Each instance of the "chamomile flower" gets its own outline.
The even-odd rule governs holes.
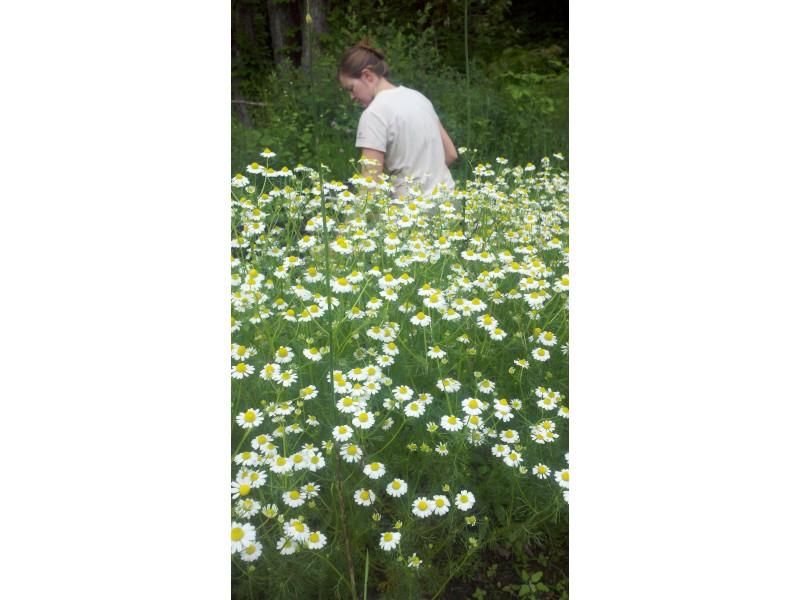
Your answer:
[[[235,365],[231,367],[231,374],[232,378],[237,379],[243,379],[254,373],[255,369],[252,365],[242,362],[240,362]]]
[[[387,551],[391,551],[395,549],[399,544],[402,536],[399,532],[395,531],[390,531],[381,534],[379,538],[379,546],[382,550]]]
[[[371,479],[378,479],[385,474],[386,470],[384,464],[379,462],[372,462],[364,467],[363,471],[366,476]]]
[[[404,414],[411,418],[418,418],[424,414],[425,408],[425,404],[419,401],[415,401],[406,405],[404,409]]]
[[[409,558],[408,561],[407,566],[410,568],[418,569],[423,562],[417,555],[415,551]]]
[[[290,555],[295,553],[299,548],[299,544],[294,540],[290,538],[285,537],[281,537],[278,541],[276,545],[276,549],[280,552],[281,555]]]
[[[233,509],[237,516],[246,519],[251,517],[258,513],[261,509],[261,505],[257,500],[250,498],[240,498]]]
[[[240,551],[239,555],[242,560],[246,562],[251,562],[257,560],[261,555],[263,551],[263,547],[261,543],[257,541],[254,541],[247,545]]]
[[[511,449],[508,445],[504,444],[495,444],[491,449],[492,455],[496,457],[501,458],[509,454]]]
[[[546,464],[539,463],[532,468],[532,473],[539,479],[546,479],[550,476],[551,470]]]
[[[424,327],[431,323],[431,318],[426,314],[420,311],[415,314],[410,318],[410,322],[415,325]]]
[[[470,510],[474,506],[475,502],[475,498],[473,494],[466,490],[461,490],[456,496],[454,500],[456,506],[459,510],[466,511]]]
[[[256,534],[255,527],[248,523],[241,523],[234,521],[231,524],[231,553],[233,554],[242,550],[247,546],[255,541]]]
[[[560,406],[557,414],[562,417],[565,418],[569,419],[569,407],[564,405]]]
[[[293,508],[299,507],[305,503],[305,499],[302,493],[298,489],[293,489],[282,494],[282,499],[284,503]]]
[[[496,385],[491,381],[487,379],[482,379],[478,384],[478,390],[483,393],[488,394],[494,391]]]
[[[318,362],[322,360],[322,355],[319,349],[315,347],[307,348],[302,351],[303,355],[309,360],[313,362]]]
[[[271,472],[278,474],[283,474],[288,472],[293,469],[293,464],[286,456],[277,455],[273,457],[268,461],[268,464]]]
[[[532,352],[532,357],[538,361],[543,362],[547,361],[550,357],[549,351],[543,348],[535,348]]]
[[[251,408],[238,414],[236,418],[236,423],[244,429],[249,429],[260,426],[264,419],[264,415],[260,409],[254,408],[256,409]]]
[[[276,363],[283,364],[291,362],[294,357],[294,353],[291,348],[283,346],[279,346],[274,355],[274,359]]]
[[[354,463],[359,462],[363,455],[363,451],[357,444],[351,443],[342,447],[340,451],[340,455],[346,462],[350,463]]]
[[[238,480],[231,483],[231,493],[232,499],[242,498],[251,493],[252,487],[249,481],[242,481]]]
[[[518,431],[511,429],[500,431],[499,436],[503,443],[510,444],[515,444],[519,441],[520,437]]]
[[[386,492],[391,496],[396,498],[404,495],[407,491],[408,487],[406,482],[402,479],[394,478],[386,487]]]
[[[440,359],[445,357],[447,353],[443,350],[437,345],[435,345],[428,348],[427,356],[433,359]]]
[[[369,506],[375,502],[376,496],[370,489],[361,488],[356,490],[354,494],[354,500],[358,505],[363,506]]]
[[[537,341],[544,346],[551,347],[557,344],[557,338],[552,332],[548,331],[544,331],[538,336]]]
[[[446,415],[441,417],[440,424],[445,431],[458,431],[463,428],[464,424],[458,416],[452,415]]]
[[[425,497],[419,497],[412,502],[412,513],[421,518],[425,518],[431,515],[434,511],[434,503]]]
[[[478,399],[473,397],[469,397],[462,401],[462,410],[468,415],[480,415],[486,407],[486,403]]]
[[[439,515],[445,515],[449,510],[450,506],[450,502],[446,496],[440,495],[434,495],[432,498],[433,510],[434,514]]]
[[[297,381],[298,377],[296,373],[290,369],[280,373],[278,377],[278,381],[282,386],[287,388],[294,384]]]
[[[353,430],[350,426],[346,425],[339,425],[333,429],[332,435],[334,439],[338,442],[346,442],[351,438],[353,434]]]
[[[396,400],[405,402],[409,400],[413,397],[414,393],[413,389],[405,385],[401,385],[396,387],[392,390],[393,396]]]
[[[320,549],[324,547],[327,542],[327,538],[324,534],[319,531],[310,532],[306,541],[306,546],[310,549]]]
[[[355,415],[352,421],[353,426],[363,429],[368,429],[374,425],[375,421],[375,417],[373,413],[368,411],[361,411]]]
[[[286,536],[291,539],[297,542],[304,543],[308,538],[310,534],[310,528],[300,519],[295,518],[290,520],[288,523],[284,523],[283,529]]]
[[[522,455],[512,449],[510,452],[503,457],[503,461],[507,466],[514,467],[518,467],[523,461]]]
[[[457,380],[450,378],[444,378],[437,381],[436,385],[439,390],[449,393],[457,392],[461,388],[461,384]]]
[[[564,469],[555,472],[553,476],[557,483],[563,488],[569,488],[570,478],[569,473],[569,469]]]

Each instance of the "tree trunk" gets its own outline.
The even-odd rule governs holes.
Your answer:
[[[267,0],[267,7],[274,64],[278,67],[290,64],[289,35],[289,30],[292,24],[291,13],[291,6],[286,0],[282,1],[278,0]]]
[[[301,65],[304,70],[308,71],[312,62],[312,51],[314,56],[319,56],[320,40],[320,35],[328,33],[327,18],[329,0],[299,0],[301,6],[302,22],[302,50]],[[311,18],[311,25],[306,21]]]

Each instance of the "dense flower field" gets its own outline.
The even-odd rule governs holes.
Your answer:
[[[274,166],[275,153],[265,148],[262,163],[254,162],[232,179],[232,512],[231,539],[235,596],[272,598],[349,597],[378,594],[386,598],[441,597],[452,578],[466,571],[480,553],[535,532],[566,513],[569,484],[568,443],[568,181],[557,154],[534,165],[510,167],[504,159],[476,166],[465,186],[430,196],[393,200],[388,182],[355,176],[348,182],[328,181],[318,169]]]

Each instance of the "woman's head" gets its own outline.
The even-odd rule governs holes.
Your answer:
[[[388,79],[390,72],[383,53],[371,46],[367,40],[363,40],[346,51],[342,57],[339,64],[338,75],[353,78],[359,78],[365,69],[372,71],[375,75]]]
[[[352,99],[358,102],[365,107],[369,105],[374,98],[377,89],[383,79],[387,79],[389,75],[389,68],[382,53],[374,48],[366,41],[362,41],[345,52],[340,61],[338,72],[338,78],[341,85],[350,95]]]

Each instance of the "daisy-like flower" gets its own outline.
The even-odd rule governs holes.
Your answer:
[[[335,252],[339,254],[346,255],[352,254],[354,248],[352,242],[346,239],[342,236],[338,236],[334,241],[330,243],[330,248]]]
[[[491,339],[496,341],[500,341],[507,337],[507,333],[501,328],[497,327],[490,331],[489,335]]]
[[[325,535],[319,531],[312,531],[309,535],[306,541],[306,546],[310,549],[320,549],[324,547],[327,543],[327,539]]]
[[[354,494],[354,499],[356,503],[361,506],[369,506],[374,503],[376,496],[370,489],[361,488],[356,490]]]
[[[563,488],[569,488],[570,478],[569,469],[564,469],[555,472],[553,476],[559,485]]]
[[[278,378],[278,382],[284,387],[288,388],[297,381],[298,377],[292,369],[281,372]]]
[[[552,332],[548,331],[544,331],[538,336],[537,341],[544,346],[551,347],[557,344],[557,338]]]
[[[254,561],[260,557],[263,551],[263,547],[261,543],[257,541],[253,541],[240,551],[239,555],[242,560],[246,562],[250,562]]]
[[[463,428],[464,424],[457,416],[453,415],[446,415],[441,417],[440,424],[445,431],[458,431]]]
[[[244,412],[237,414],[236,421],[238,425],[245,429],[249,429],[260,426],[264,419],[264,416],[261,410],[256,408],[250,408]]]
[[[491,381],[487,379],[484,379],[478,383],[478,390],[483,393],[488,394],[494,391],[496,385]]]
[[[248,466],[253,466],[257,465],[260,460],[260,456],[254,452],[245,451],[234,456],[234,463],[239,465]]]
[[[430,316],[429,316],[424,313],[420,311],[418,312],[409,319],[411,323],[417,326],[426,326],[430,324],[431,320]]]
[[[276,156],[276,155],[269,147],[263,149],[263,150],[260,154],[260,156],[267,158],[271,158]]]
[[[283,474],[288,472],[293,469],[293,464],[287,457],[283,456],[275,456],[268,461],[269,466],[271,472],[278,474]]]
[[[354,463],[359,462],[363,455],[362,449],[357,445],[352,443],[342,447],[340,451],[340,455],[346,462],[350,463]]]
[[[299,507],[305,503],[305,499],[302,493],[298,489],[293,489],[282,494],[282,499],[284,503],[293,508]]]
[[[549,351],[543,348],[536,348],[532,351],[532,355],[534,359],[541,362],[545,362],[549,359],[550,355]]]
[[[281,369],[280,365],[276,363],[267,363],[262,369],[259,374],[259,377],[267,381],[274,380],[275,377],[279,376]]]
[[[446,456],[450,453],[447,447],[447,443],[441,442],[435,447],[435,452],[442,456]]]
[[[464,412],[468,415],[480,415],[486,407],[486,403],[478,399],[473,397],[469,397],[462,401],[462,408]]]
[[[413,501],[412,506],[412,513],[417,516],[421,518],[425,518],[431,515],[434,511],[434,504],[430,500],[425,497],[419,497]]]
[[[289,363],[295,357],[294,353],[292,349],[284,346],[280,346],[274,353],[274,359],[276,363],[282,364]]]
[[[355,399],[351,396],[344,396],[338,400],[336,406],[339,411],[345,414],[354,414],[360,411],[363,405],[361,401]],[[347,382],[350,387],[352,386]]]
[[[332,278],[330,284],[333,291],[337,293],[348,293],[353,290],[353,286],[347,279],[343,277],[337,278]]]
[[[324,467],[326,463],[323,455],[316,452],[308,454],[308,460],[307,469],[312,472],[316,472]]]
[[[314,385],[310,385],[303,388],[299,391],[300,398],[304,400],[310,400],[317,397],[318,393],[317,389]]]
[[[390,531],[381,534],[379,540],[379,545],[381,549],[385,551],[389,551],[393,550],[397,547],[400,542],[401,538],[401,534],[396,531]]]
[[[303,543],[307,540],[310,534],[310,528],[301,520],[296,518],[290,520],[288,523],[284,523],[283,529],[286,536],[298,542]]]
[[[246,187],[249,183],[249,179],[240,173],[237,173],[231,180],[232,187],[241,188]]]
[[[436,385],[439,390],[449,393],[456,392],[461,388],[461,384],[457,380],[450,378],[444,378],[437,381]]]
[[[276,549],[280,552],[281,555],[290,555],[295,553],[299,548],[299,544],[294,540],[290,538],[285,537],[281,537],[278,541],[276,545]]]
[[[416,401],[410,403],[405,406],[404,411],[405,415],[412,418],[417,418],[423,415],[425,410],[425,405],[426,404]]]
[[[560,406],[557,414],[562,417],[565,418],[569,419],[569,407],[567,406]]]
[[[488,314],[486,314],[478,317],[476,321],[478,326],[487,331],[492,331],[499,326],[499,325],[495,318]]]
[[[411,568],[417,569],[423,562],[417,555],[415,551],[409,558],[407,565],[410,569]]]
[[[438,359],[446,357],[446,352],[439,347],[437,344],[428,348],[427,356],[433,359]]]
[[[322,360],[322,355],[319,349],[315,347],[307,348],[302,351],[303,355],[309,360],[313,362],[318,362]]]
[[[433,506],[433,510],[434,514],[439,515],[445,515],[449,510],[450,506],[450,502],[446,496],[440,495],[434,495],[432,499]]]
[[[518,433],[516,430],[508,429],[500,432],[499,436],[503,443],[508,444],[514,444],[518,442],[520,438]]]
[[[261,505],[257,500],[249,498],[240,498],[233,509],[237,516],[246,519],[251,517],[258,513],[261,509]]]
[[[248,376],[254,373],[255,369],[253,366],[243,362],[240,362],[235,365],[231,367],[231,376],[235,379],[243,379]]]
[[[376,311],[382,307],[383,303],[380,299],[376,297],[372,297],[366,304],[367,309],[372,311]]]
[[[496,457],[501,458],[509,454],[511,449],[508,445],[504,444],[495,444],[491,449],[492,455]]]
[[[413,389],[405,385],[401,385],[394,388],[392,392],[393,396],[396,400],[404,402],[409,400],[413,397],[414,393]]]
[[[318,496],[320,488],[319,484],[310,482],[301,487],[301,492],[306,499],[312,499]]]
[[[256,351],[254,348],[252,348],[237,344],[231,344],[231,357],[238,360],[243,361],[248,359],[255,355]]]
[[[255,541],[256,534],[255,527],[248,523],[241,523],[234,521],[231,524],[231,552],[232,554],[243,550],[246,546]]]
[[[332,435],[334,439],[338,442],[346,442],[351,438],[353,434],[353,430],[350,426],[346,425],[339,425],[333,429]]]
[[[514,467],[518,467],[523,461],[523,457],[517,451],[511,450],[508,454],[503,457],[503,461],[507,466]]]
[[[236,479],[238,480],[231,482],[231,493],[232,499],[242,498],[251,493],[252,487],[249,481]]]
[[[473,506],[475,502],[475,498],[473,494],[466,490],[461,490],[456,496],[454,500],[456,506],[459,510],[466,511],[470,510]]]
[[[384,464],[379,462],[372,462],[364,467],[363,471],[365,475],[371,479],[378,479],[385,474],[386,470]]]
[[[549,477],[551,471],[547,465],[539,463],[532,468],[532,473],[539,479],[543,480]]]
[[[395,478],[387,485],[386,490],[387,494],[393,497],[401,497],[406,493],[408,488],[407,484],[404,480]]]
[[[396,356],[400,351],[399,347],[393,342],[384,343],[382,347],[384,354],[391,356]],[[380,363],[380,359],[378,362]]]
[[[373,413],[368,411],[360,411],[352,420],[353,426],[363,429],[369,429],[375,422],[375,418]]]

